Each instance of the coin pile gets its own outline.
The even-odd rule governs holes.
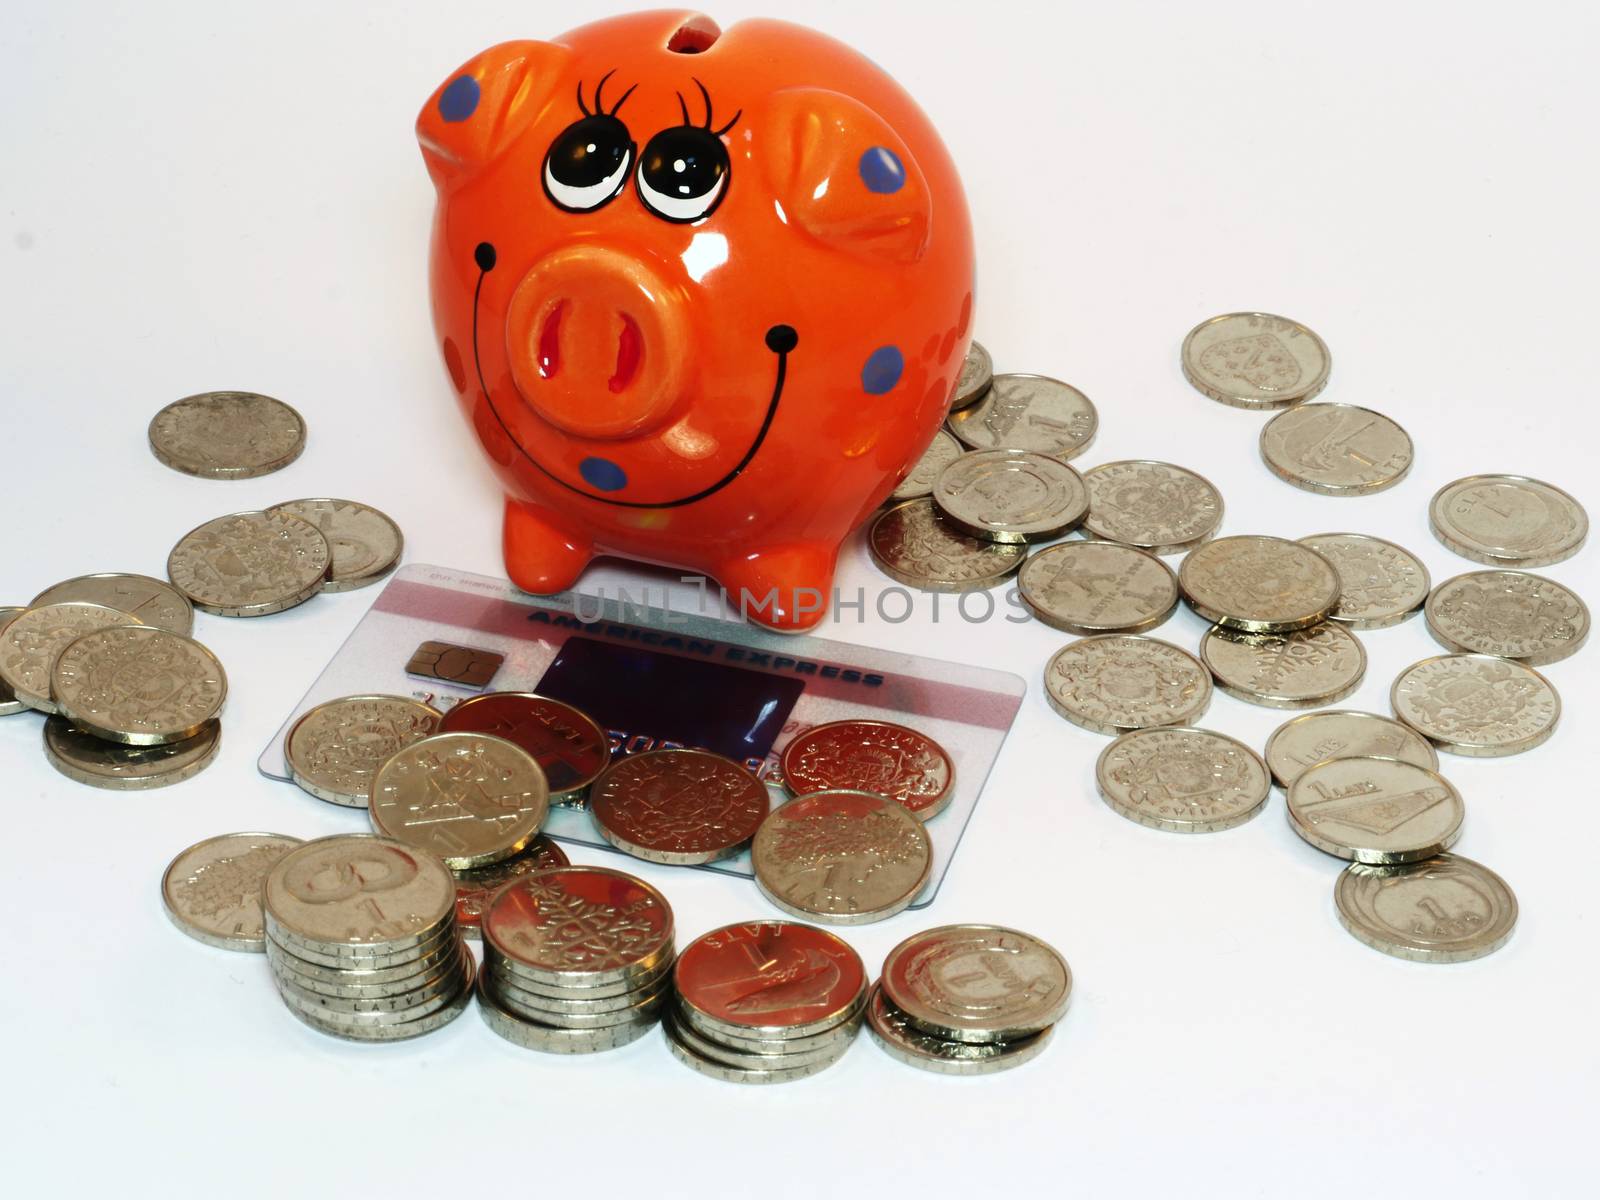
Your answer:
[[[357,1041],[395,1041],[426,1034],[453,1021],[470,1002],[476,973],[475,961],[459,936],[455,913],[455,884],[449,872],[437,858],[396,841],[369,835],[343,835],[307,841],[276,859],[262,885],[265,945],[276,989],[294,1016],[318,1031]]]
[[[0,714],[33,710],[49,714],[42,730],[47,761],[70,779],[96,787],[133,790],[167,786],[191,777],[211,763],[220,749],[220,714],[228,687],[222,666],[206,647],[189,637],[193,614],[188,601],[168,584],[138,574],[104,573],[68,580],[46,589],[26,608],[0,610]]]
[[[887,576],[935,592],[988,588],[1017,573],[1016,598],[1036,620],[1081,637],[1052,655],[1045,669],[1046,699],[1067,721],[1116,738],[1096,763],[1097,789],[1114,811],[1147,826],[1181,833],[1231,828],[1263,811],[1274,779],[1286,788],[1291,826],[1310,843],[1353,862],[1336,891],[1341,918],[1363,940],[1400,955],[1444,962],[1488,952],[1504,941],[1516,916],[1509,889],[1484,867],[1444,853],[1458,836],[1464,807],[1460,794],[1439,772],[1434,748],[1474,757],[1520,753],[1551,737],[1560,716],[1560,696],[1535,667],[1561,661],[1586,643],[1591,618],[1582,600],[1562,584],[1524,570],[1571,558],[1587,539],[1588,518],[1576,500],[1552,484],[1520,475],[1475,475],[1447,484],[1429,502],[1430,527],[1443,546],[1495,569],[1456,576],[1435,587],[1416,554],[1371,534],[1335,532],[1291,540],[1253,535],[1216,538],[1224,502],[1210,482],[1181,466],[1141,460],[1105,463],[1068,478],[1064,464],[1086,446],[1096,424],[1092,406],[1074,388],[1032,376],[995,376],[988,353],[974,342],[957,386],[947,424],[868,530],[869,552]],[[1403,428],[1381,413],[1343,403],[1307,403],[1327,386],[1332,361],[1325,343],[1305,325],[1269,313],[1233,313],[1203,322],[1184,339],[1184,375],[1201,393],[1234,407],[1281,410],[1261,429],[1259,448],[1268,469],[1298,488],[1328,496],[1366,495],[1398,484],[1411,469],[1415,447]],[[1402,671],[1390,693],[1394,718],[1335,710],[1295,719],[1277,731],[1264,758],[1233,738],[1197,727],[1216,688],[1247,703],[1295,710],[1335,704],[1361,685],[1369,659],[1355,631],[1388,628],[1419,614],[1448,653]],[[1146,635],[1169,617],[1180,600],[1211,624],[1195,653]],[[1029,552],[1029,547],[1076,527],[1086,536]],[[1157,556],[1186,554],[1176,574]]]
[[[729,925],[696,938],[679,957],[671,977],[673,1002],[662,1019],[669,1049],[679,1061],[701,1073],[723,1081],[754,1084],[790,1082],[815,1074],[838,1062],[858,1034],[868,995],[868,978],[859,955],[837,936],[812,926],[792,922],[770,921]]]
[[[942,1074],[967,1075],[994,1073],[1022,1065],[1041,1054],[1069,1005],[1073,977],[1063,957],[1045,942],[1019,931],[996,926],[970,924],[945,926],[912,935],[891,950],[867,1002],[866,1021],[875,1041],[891,1056],[910,1065]]]
[[[484,961],[479,988],[479,1012],[492,1031],[521,1047],[555,1053],[593,1053],[620,1047],[643,1036],[657,1023],[671,990],[671,971],[676,957],[673,912],[663,896],[643,881],[621,872],[589,866],[557,866],[516,877],[492,896],[482,918]]]

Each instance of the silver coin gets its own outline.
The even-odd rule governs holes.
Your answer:
[[[590,1003],[619,1000],[625,997],[637,997],[651,990],[672,972],[676,959],[674,954],[663,958],[656,966],[613,983],[567,985],[553,984],[539,978],[531,978],[517,962],[501,955],[490,942],[485,947],[485,971],[494,976],[497,983],[502,982],[521,991],[551,1000],[569,1000]]]
[[[1426,623],[1430,632],[1447,650],[1483,654],[1515,660],[1529,666],[1546,665],[1569,657],[1583,646],[1590,631],[1590,616],[1586,605],[1575,593],[1553,580],[1523,572],[1499,570],[1468,573],[1445,581],[1426,598]]]
[[[320,531],[308,522],[284,512],[243,512],[213,519],[184,535],[168,557],[168,576],[196,607],[217,615],[246,617],[268,615],[296,606],[319,592],[326,581],[331,561],[331,549]]]
[[[367,972],[393,969],[414,972],[431,963],[456,941],[458,932],[450,922],[440,922],[412,943],[393,950],[373,950],[330,943],[316,943],[294,935],[275,919],[270,911],[264,910],[270,958],[273,946],[300,961],[329,969]]]
[[[1328,618],[1354,629],[1366,630],[1390,627],[1412,617],[1421,609],[1430,588],[1430,577],[1424,564],[1414,555],[1391,542],[1366,535],[1347,533],[1328,533],[1298,539],[1328,560],[1340,577],[1340,599]]]
[[[0,677],[0,716],[14,715],[28,710],[28,705],[17,699],[9,684]],[[11,620],[25,612],[26,608],[18,606],[0,607],[0,634],[2,634]]]
[[[1176,575],[1155,556],[1128,546],[1102,541],[1074,541],[1052,546],[1030,556],[1018,576],[1018,593],[1024,605],[1035,618],[1055,629],[1086,636],[1105,633],[1143,633],[1163,623],[1176,608],[1179,596]]]
[[[30,708],[47,713],[58,711],[50,696],[52,666],[63,649],[84,634],[115,626],[140,624],[137,618],[105,606],[83,602],[66,602],[31,608],[13,617],[0,628],[0,681],[9,689],[14,700]]]
[[[1370,756],[1392,757],[1437,771],[1439,758],[1428,740],[1398,721],[1366,712],[1343,710],[1308,713],[1288,720],[1270,736],[1263,754],[1276,782],[1286,789],[1305,769],[1327,759]]]
[[[1403,866],[1380,867],[1353,864],[1340,875],[1335,888],[1336,910],[1346,929],[1362,943],[1393,956],[1419,962],[1459,962],[1484,957],[1507,943],[1517,922],[1518,907],[1515,895],[1500,876],[1475,861],[1451,854],[1441,854],[1425,861]]]
[[[1053,709],[1069,721],[1096,732],[1117,735],[1135,729],[1159,726],[1193,724],[1208,708],[1212,693],[1211,675],[1194,656],[1169,643],[1145,637],[1115,635],[1086,638],[1069,644],[1053,656],[1045,668],[1045,696]]]
[[[626,1008],[607,1011],[579,1012],[565,1006],[559,1008],[517,992],[501,978],[492,982],[498,1004],[508,1012],[523,1019],[567,1029],[597,1029],[636,1024],[658,1019],[670,995],[670,985],[639,997],[636,1003]]]
[[[1356,757],[1324,761],[1302,772],[1287,789],[1287,810],[1290,826],[1306,842],[1331,855],[1361,863],[1386,864],[1413,862],[1444,852],[1459,838],[1465,807],[1457,789],[1436,772],[1394,758]]]
[[[456,995],[463,983],[463,956],[469,956],[458,940],[438,968],[417,974],[401,989],[387,987],[355,994],[330,994],[329,988],[302,987],[293,971],[280,966],[281,959],[272,959],[275,982],[280,992],[292,996],[293,1002],[316,1014],[338,1022],[348,1018],[355,1023],[383,1023],[423,1016],[444,1006]]]
[[[962,445],[946,430],[941,429],[936,432],[932,441],[917,463],[889,496],[889,502],[908,500],[931,495],[934,485],[943,469],[963,454]]]
[[[907,586],[927,591],[962,592],[993,587],[1018,572],[1027,554],[1026,547],[969,537],[941,519],[930,497],[904,501],[885,510],[871,523],[867,543],[872,559],[887,576]]]
[[[898,802],[872,792],[835,789],[795,797],[775,808],[762,823],[751,845],[751,859],[758,888],[775,906],[792,915],[827,924],[862,924],[883,920],[905,909],[926,884],[932,866],[932,847],[923,823]]]
[[[379,767],[398,751],[437,732],[442,714],[428,705],[408,697],[381,695],[339,697],[311,708],[296,721],[285,740],[286,765],[294,782],[313,796],[345,807],[368,808],[373,779]]]
[[[735,1031],[734,1027],[717,1022],[683,1002],[680,995],[672,1008],[672,1014],[680,1027],[688,1029],[717,1044],[746,1053],[766,1054],[802,1053],[836,1047],[853,1039],[859,1029],[865,1009],[867,994],[863,987],[852,1007],[819,1032],[797,1035],[762,1036],[748,1027]]]
[[[884,997],[880,985],[874,985],[867,1007],[867,1026],[877,1044],[893,1058],[908,1065],[940,1074],[963,1076],[991,1074],[1023,1065],[1041,1054],[1053,1037],[1054,1026],[1016,1040],[973,1043],[951,1041],[922,1032]]]
[[[149,626],[122,626],[93,631],[69,643],[56,658],[51,675],[51,691],[57,711],[79,729],[109,740],[129,745],[158,745],[190,740],[215,720],[227,698],[227,678],[219,661],[206,647],[187,637]]]
[[[1357,638],[1338,624],[1328,623],[1284,634],[1241,634],[1214,627],[1201,638],[1200,657],[1223,692],[1248,703],[1277,708],[1317,707],[1337,702],[1357,690],[1364,676],[1367,662],[1365,650]]]
[[[183,932],[203,943],[225,949],[258,952],[265,950],[265,933],[261,902],[261,883],[268,871],[287,852],[302,843],[298,838],[266,833],[234,833],[206,839],[182,851],[163,873],[161,888],[164,907],[171,920]]]
[[[1543,744],[1555,731],[1562,711],[1558,692],[1541,674],[1519,663],[1483,655],[1445,655],[1424,660],[1404,669],[1391,688],[1391,705],[1397,717],[1447,752],[1473,757],[1494,757],[1522,752]]]
[[[358,833],[311,839],[278,861],[263,884],[264,909],[269,933],[278,940],[333,957],[370,958],[413,951],[454,928],[454,878],[437,858],[396,841]],[[392,963],[368,962],[370,968]]]
[[[685,947],[674,970],[677,1009],[699,1033],[740,1047],[751,1041],[799,1049],[858,1016],[870,981],[858,952],[837,935],[813,925],[784,921],[731,924],[701,935]]]
[[[475,968],[471,954],[464,954],[465,966],[462,990],[443,1007],[425,1015],[399,1022],[370,1024],[359,1026],[344,1025],[332,1022],[293,1005],[286,1005],[289,1011],[305,1024],[323,1033],[357,1042],[385,1042],[406,1040],[433,1032],[453,1022],[467,1008],[475,993]]]
[[[1212,399],[1231,406],[1250,409],[1281,408],[1313,398],[1327,385],[1332,359],[1320,337],[1301,323],[1266,313],[1241,312],[1222,315],[1201,323],[1186,336],[1180,353],[1184,375],[1195,388]]]
[[[1164,555],[1190,550],[1210,539],[1221,524],[1224,506],[1220,493],[1207,479],[1191,471],[1171,464],[1145,460],[1130,460],[1102,464],[1084,472],[1083,478],[1089,494],[1089,510],[1082,528],[1092,537],[1117,542]]]
[[[138,619],[141,623],[184,636],[192,634],[194,609],[187,597],[167,582],[139,574],[121,573],[97,573],[63,581],[46,589],[33,599],[29,607],[39,607],[49,604],[79,601],[97,604],[124,612]]]
[[[969,1043],[1008,1041],[1036,1034],[1055,1024],[1066,1012],[1072,989],[1072,974],[1064,958],[1049,944],[1022,931],[993,925],[962,924],[939,927],[913,934],[891,950],[884,961],[880,984],[884,997],[916,1027],[941,1039]]]
[[[974,339],[970,343],[950,401],[949,411],[953,412],[967,408],[984,398],[990,388],[993,378],[992,358],[986,348]]]
[[[931,495],[942,516],[961,531],[984,540],[1013,544],[1050,540],[1078,527],[1088,509],[1088,493],[1078,472],[1060,459],[1028,451],[999,449],[977,451],[960,456],[946,467],[937,480]]]
[[[300,990],[336,997],[369,998],[399,995],[414,990],[420,981],[427,980],[456,965],[460,950],[459,939],[447,936],[424,956],[397,965],[382,968],[334,967],[308,960],[269,937],[265,944],[266,954],[276,974],[290,979]]]
[[[357,589],[380,581],[396,568],[402,555],[404,540],[398,525],[388,516],[375,508],[349,500],[324,498],[311,498],[280,503],[269,510],[290,513],[316,526],[329,544],[332,560],[328,578],[320,590],[333,593]]]
[[[1518,568],[1550,565],[1572,557],[1583,546],[1588,530],[1588,518],[1582,506],[1566,492],[1550,484],[1523,476],[1491,474],[1466,477],[1440,488],[1429,503],[1430,526],[1441,543],[1461,556],[1493,566]]]
[[[215,760],[221,745],[221,725],[215,721],[187,741],[154,746],[130,746],[108,741],[79,729],[58,715],[47,718],[42,732],[46,758],[55,769],[75,782],[110,790],[148,790],[178,784],[200,773]]]
[[[1067,460],[1083,452],[1093,440],[1099,424],[1095,405],[1079,390],[1054,378],[1025,374],[994,375],[991,387],[978,403],[949,415],[950,429],[963,444],[978,450],[1003,449],[1027,450]]]
[[[573,1054],[602,1052],[624,1046],[648,1034],[658,1024],[655,1014],[649,1020],[627,1025],[619,1025],[593,1029],[567,1029],[526,1020],[518,1017],[505,1008],[496,997],[492,984],[485,978],[478,988],[478,1009],[485,1023],[499,1036],[521,1047],[548,1053]]]
[[[289,405],[270,397],[248,392],[220,391],[190,396],[165,406],[151,421],[148,432],[150,447],[158,460],[179,472],[210,479],[243,479],[261,476],[285,467],[299,457],[306,443],[306,424],[298,412]]]
[[[1313,626],[1327,619],[1339,602],[1342,581],[1333,565],[1309,547],[1277,537],[1246,535],[1212,540],[1189,553],[1180,565],[1179,582],[1185,601],[1198,615],[1224,627],[1252,633],[1280,633]]]
[[[1121,736],[1102,752],[1095,767],[1098,791],[1114,811],[1144,826],[1180,833],[1204,833],[1228,829],[1249,820],[1259,813],[1270,795],[1271,779],[1265,763],[1249,747],[1225,735],[1188,726],[1136,730]]]
[[[760,1070],[780,1070],[831,1063],[841,1056],[859,1031],[860,1019],[846,1023],[829,1043],[812,1048],[764,1052],[729,1045],[702,1034],[683,1018],[681,1010],[670,1006],[663,1014],[662,1021],[667,1033],[702,1058],[737,1068]]]
[[[730,1063],[705,1057],[686,1044],[676,1025],[662,1024],[669,1050],[679,1061],[700,1073],[721,1081],[746,1084],[774,1084],[797,1081],[819,1073],[838,1061],[848,1049],[848,1045],[831,1057],[825,1057],[807,1064],[774,1069],[735,1066]]]
[[[1390,418],[1368,409],[1346,404],[1318,403],[1297,405],[1278,414],[1265,424],[1259,438],[1260,453],[1267,466],[1277,477],[1303,490],[1330,496],[1368,495],[1392,487],[1408,474],[1415,456],[1412,442],[1405,430]]]

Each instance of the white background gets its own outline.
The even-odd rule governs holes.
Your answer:
[[[658,1036],[610,1055],[564,1061],[515,1049],[470,1014],[441,1033],[395,1048],[351,1047],[304,1030],[273,995],[263,959],[204,948],[168,927],[156,892],[170,856],[204,835],[258,827],[309,836],[358,828],[359,818],[256,775],[255,755],[373,598],[371,591],[326,597],[265,621],[198,619],[233,680],[222,758],[194,782],[141,796],[83,789],[46,766],[34,715],[0,720],[5,1062],[0,1143],[15,1193],[220,1189],[231,1195],[715,1193],[1073,1194],[1569,1194],[1588,1189],[1596,1099],[1595,648],[1548,671],[1567,707],[1556,738],[1521,758],[1444,761],[1469,806],[1461,851],[1499,870],[1520,896],[1523,920],[1506,950],[1467,966],[1408,965],[1359,945],[1338,926],[1330,894],[1339,866],[1288,831],[1280,797],[1252,824],[1210,837],[1167,836],[1122,820],[1094,795],[1091,764],[1105,742],[1056,718],[1038,688],[1043,662],[1065,639],[1042,626],[867,619],[824,633],[1015,670],[1031,690],[936,907],[848,934],[870,965],[915,928],[957,919],[1016,923],[1058,944],[1077,972],[1075,1005],[1043,1059],[1011,1075],[952,1081],[893,1063],[864,1037],[838,1068],[785,1089],[743,1089],[698,1077],[671,1059]],[[1600,516],[1594,473],[1595,21],[1593,5],[1205,4],[768,4],[865,50],[918,96],[946,137],[970,190],[981,270],[977,329],[1000,367],[1061,375],[1098,401],[1103,429],[1083,462],[1161,457],[1199,468],[1225,492],[1229,533],[1376,532],[1420,552],[1438,580],[1470,568],[1428,535],[1425,502],[1439,484],[1474,471],[1528,472],[1570,488]],[[7,505],[0,597],[18,604],[61,577],[117,568],[158,574],[175,539],[210,516],[303,495],[346,495],[384,507],[407,531],[409,558],[500,575],[496,488],[453,404],[428,321],[424,257],[432,197],[410,130],[420,102],[457,64],[496,40],[556,34],[613,5],[520,4],[9,5],[0,28],[0,361]],[[1407,482],[1373,499],[1321,499],[1279,483],[1257,459],[1259,416],[1206,401],[1181,379],[1177,346],[1198,319],[1242,307],[1285,313],[1318,329],[1336,362],[1326,398],[1378,407],[1415,435],[1418,461]],[[157,465],[144,444],[149,416],[174,397],[219,387],[261,390],[296,404],[312,430],[305,457],[280,474],[247,482],[198,482]],[[740,880],[639,866],[675,903],[683,936],[772,911]],[[1383,712],[1393,675],[1436,649],[1419,621],[1364,636],[1372,669],[1350,705]],[[1285,715],[1218,696],[1205,723],[1259,745]],[[1599,546],[1546,572],[1600,601]],[[857,540],[844,555],[841,586],[885,587]],[[1203,626],[1183,613],[1159,633],[1193,648]],[[725,27],[752,6],[728,2],[712,11]]]

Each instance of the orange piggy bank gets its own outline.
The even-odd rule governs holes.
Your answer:
[[[780,630],[804,630],[823,618],[841,543],[881,502],[923,453],[942,421],[971,336],[973,269],[970,223],[958,176],[935,130],[913,101],[880,69],[842,44],[793,24],[751,19],[724,32],[701,15],[655,11],[597,22],[553,40],[508,42],[485,51],[448,78],[425,104],[416,128],[438,199],[430,256],[434,324],[458,399],[506,489],[503,553],[511,581],[531,593],[552,593],[573,586],[592,557],[610,553],[712,576],[751,619]]]

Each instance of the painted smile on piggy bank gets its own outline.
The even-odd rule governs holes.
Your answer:
[[[448,78],[421,111],[417,131],[439,195],[431,261],[435,328],[462,406],[507,491],[503,548],[512,580],[541,594],[571,587],[593,556],[610,553],[705,572],[745,598],[750,617],[783,631],[807,628],[821,618],[840,544],[915,463],[940,424],[970,336],[972,256],[966,209],[952,166],[925,116],[880,70],[834,41],[783,22],[747,21],[724,33],[704,16],[656,12],[598,22],[553,41],[497,45]]]

